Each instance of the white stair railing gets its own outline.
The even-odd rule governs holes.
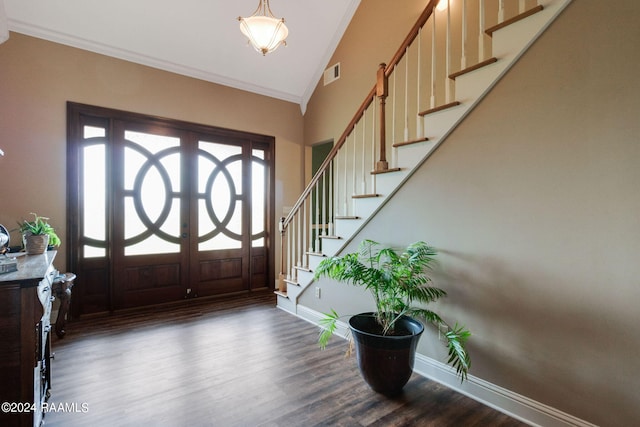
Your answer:
[[[430,129],[425,129],[423,116],[434,110],[439,110],[455,104],[455,75],[480,66],[491,58],[488,29],[531,12],[531,8],[542,8],[537,0],[519,0],[517,4],[500,0],[440,0],[446,3],[446,10],[436,11],[437,0],[431,0],[388,65],[382,64],[378,72],[376,84],[367,96],[339,139],[288,215],[281,220],[282,243],[281,290],[284,282],[294,285],[298,283],[298,269],[309,269],[309,254],[323,253],[322,240],[336,237],[336,219],[355,218],[354,202],[356,198],[376,197],[376,175],[397,170],[397,146],[426,141]],[[386,123],[386,98],[390,98],[390,122]],[[391,157],[391,169],[385,160]]]

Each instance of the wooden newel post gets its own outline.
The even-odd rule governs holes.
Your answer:
[[[379,160],[376,164],[376,171],[383,171],[388,169],[388,163],[386,160],[386,131],[385,108],[386,98],[388,95],[388,80],[385,72],[386,70],[386,64],[381,62],[377,74],[376,95],[380,101],[380,149]]]

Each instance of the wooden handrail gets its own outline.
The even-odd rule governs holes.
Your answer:
[[[354,116],[351,120],[343,133],[325,159],[312,179],[306,187],[296,203],[292,208],[289,214],[285,218],[283,222],[283,230],[285,230],[295,213],[300,207],[306,198],[311,192],[313,188],[318,182],[320,178],[340,149],[366,109],[372,102],[376,89],[375,84],[368,96],[361,105]]]
[[[302,205],[342,147],[355,126],[365,111],[372,103],[377,92],[378,82],[376,82],[359,108],[334,146],[318,169],[289,213],[284,219],[282,223],[282,233],[285,230],[298,210]],[[408,46],[413,42],[431,15],[439,0],[430,0],[427,5],[395,54],[385,67],[385,76],[388,77],[392,72],[396,65],[400,62],[404,55]]]
[[[408,46],[410,46],[418,35],[420,30],[426,23],[432,14],[434,9],[440,0],[430,0],[426,7],[406,37],[402,44],[393,57],[391,61],[387,63],[386,72],[387,77],[389,77],[395,67],[403,57]]]

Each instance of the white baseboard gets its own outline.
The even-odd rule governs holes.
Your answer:
[[[532,426],[557,427],[575,426],[586,427],[598,427],[590,423],[546,405],[476,377],[469,375],[466,382],[461,383],[454,370],[446,364],[417,353],[414,368],[414,372],[446,386],[473,399]]]
[[[446,364],[421,354],[416,354],[414,369],[415,373],[440,383],[475,400],[532,426],[557,427],[575,426],[580,427],[597,427],[597,426],[544,404],[476,377],[469,375],[467,382],[461,383],[454,370]],[[306,307],[297,305],[295,315],[317,326],[323,314]],[[338,322],[336,335],[345,338],[348,332],[348,325],[344,322]]]

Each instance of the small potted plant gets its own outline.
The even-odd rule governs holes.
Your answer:
[[[34,220],[32,221],[23,220],[22,222],[18,222],[18,230],[22,233],[25,250],[27,254],[41,254],[45,252],[49,246],[59,246],[61,242],[53,227],[47,222],[49,218],[41,216],[33,212],[30,214],[34,216]]]
[[[471,333],[463,326],[450,326],[437,314],[425,306],[447,295],[444,290],[430,285],[431,279],[424,273],[435,261],[436,250],[424,242],[415,242],[401,252],[389,247],[380,248],[378,243],[371,240],[365,240],[360,244],[358,252],[323,259],[315,271],[315,278],[325,277],[365,288],[372,293],[377,311],[351,316],[349,320],[350,341],[355,347],[359,368],[365,380],[373,390],[389,396],[397,395],[408,381],[412,373],[416,346],[426,324],[434,325],[448,345],[448,363],[454,368],[461,381],[466,380],[471,361],[465,345]],[[322,331],[319,338],[320,346],[324,348],[337,327],[340,316],[332,309],[321,321]]]

